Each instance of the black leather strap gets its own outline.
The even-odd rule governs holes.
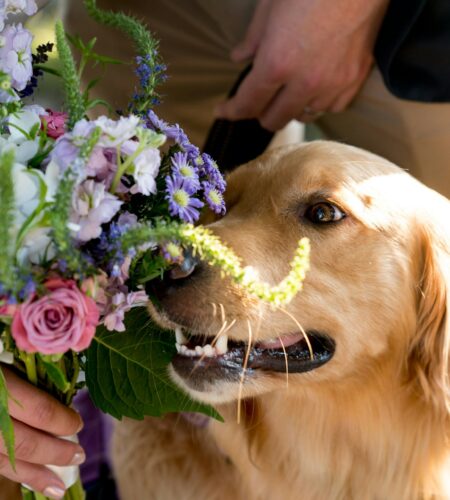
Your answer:
[[[256,119],[233,121],[218,119],[213,123],[204,146],[203,151],[211,155],[217,163],[222,171],[228,172],[240,165],[248,162],[263,153],[273,137],[274,133],[263,128]],[[240,84],[252,67],[250,65],[240,76],[229,93],[229,97],[233,96],[236,92]]]

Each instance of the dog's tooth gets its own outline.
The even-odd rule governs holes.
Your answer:
[[[181,345],[180,347],[180,351],[182,354],[186,354],[186,353],[188,350],[187,346],[185,345]]]
[[[175,346],[178,353],[182,352],[181,351],[181,345],[178,343],[176,343]]]
[[[218,338],[218,339],[215,345],[216,350],[218,355],[225,354],[228,350],[228,337],[225,333]]]
[[[204,351],[202,347],[198,345],[195,348],[195,353],[199,356],[203,355],[204,353]]]
[[[180,326],[175,329],[176,341],[179,345],[187,344],[188,340],[187,339],[184,335]]]
[[[208,357],[213,357],[216,353],[215,349],[209,344],[208,344],[203,347],[204,354]]]

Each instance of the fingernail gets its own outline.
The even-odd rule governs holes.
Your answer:
[[[78,452],[76,453],[75,453],[70,463],[70,465],[80,465],[85,462],[86,458],[86,456],[84,452]]]
[[[81,416],[79,417],[80,421],[79,427],[78,427],[76,432],[77,434],[83,429],[84,425],[84,423],[81,417]]]
[[[63,498],[65,494],[65,490],[55,486],[50,486],[52,487],[47,487],[44,491],[44,495],[50,498],[57,500],[59,500]]]

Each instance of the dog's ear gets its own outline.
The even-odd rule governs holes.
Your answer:
[[[426,399],[433,405],[440,415],[450,415],[450,382],[449,378],[450,358],[450,256],[445,237],[439,241],[436,235],[427,230],[422,233],[421,242],[422,263],[421,276],[418,287],[417,322],[417,329],[409,353],[408,362],[409,376],[418,381]]]

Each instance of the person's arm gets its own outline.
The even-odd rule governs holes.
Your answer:
[[[84,451],[79,445],[56,437],[58,436],[69,436],[78,432],[82,426],[81,418],[76,412],[60,404],[50,396],[21,379],[11,371],[2,367],[5,376],[10,397],[9,402],[9,410],[14,422],[15,440],[16,470],[12,468],[2,439],[0,437],[0,475],[19,483],[24,483],[51,498],[62,498],[65,487],[61,480],[44,465],[80,465],[84,460]]]
[[[253,68],[240,87],[236,95],[218,107],[217,116],[233,120],[249,118],[258,118],[262,126],[270,130],[278,130],[292,119],[296,118],[306,122],[315,118],[315,114],[323,111],[338,112],[346,108],[365,81],[373,63],[373,47],[389,0],[260,0],[244,40],[232,53],[232,59],[236,61],[253,60]]]

